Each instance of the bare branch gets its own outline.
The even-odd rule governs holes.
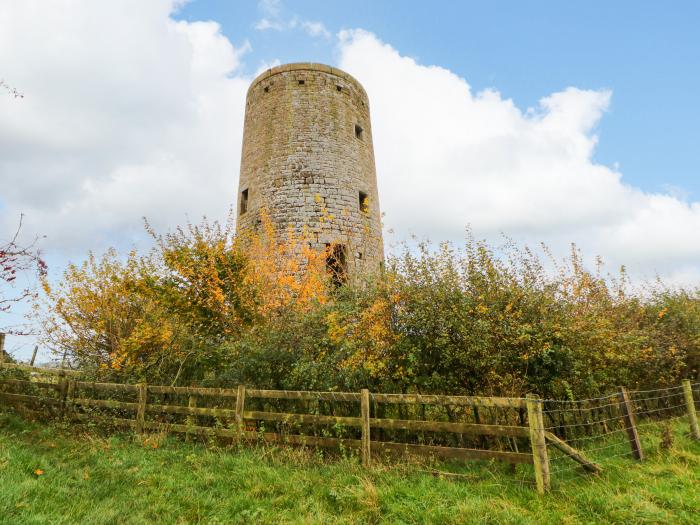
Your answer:
[[[4,81],[4,79],[0,79],[0,88],[4,88],[7,92],[15,98],[24,98],[24,95],[15,88],[11,86]]]
[[[9,313],[13,306],[36,295],[35,284],[37,280],[45,276],[47,272],[47,266],[36,246],[39,238],[35,237],[29,244],[21,244],[19,239],[23,221],[23,215],[21,215],[18,226],[11,240],[0,246],[0,313]],[[17,287],[17,278],[23,274],[31,274],[30,284]]]

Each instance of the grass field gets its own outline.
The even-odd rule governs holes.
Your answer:
[[[673,427],[674,443],[671,451],[660,451],[656,437],[644,438],[649,459],[641,464],[620,456],[602,460],[605,471],[599,478],[573,476],[567,480],[554,479],[554,492],[540,497],[531,487],[532,472],[522,465],[514,472],[503,464],[475,463],[464,466],[452,464],[423,464],[413,461],[387,460],[367,471],[354,458],[328,457],[316,451],[284,448],[242,448],[188,443],[156,435],[139,442],[127,434],[107,437],[93,431],[27,422],[13,415],[0,414],[0,524],[79,523],[83,524],[210,523],[392,523],[500,523],[689,523],[697,523],[700,506],[700,445],[685,437],[687,426],[683,420]],[[435,476],[430,468],[461,473],[461,478]]]

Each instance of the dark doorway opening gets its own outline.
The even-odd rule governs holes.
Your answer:
[[[346,246],[339,244],[326,244],[326,268],[330,275],[333,283],[337,288],[347,281],[347,265]]]

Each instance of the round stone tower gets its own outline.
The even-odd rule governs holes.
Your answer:
[[[237,229],[239,233],[252,232],[261,225],[261,210],[266,210],[280,235],[285,235],[291,229],[298,234],[305,232],[312,245],[319,250],[328,249],[328,267],[343,278],[379,270],[383,262],[383,246],[368,97],[360,83],[347,73],[325,65],[310,63],[297,63],[278,66],[264,72],[251,83],[247,95],[238,198]]]

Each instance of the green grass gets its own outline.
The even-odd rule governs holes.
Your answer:
[[[444,464],[428,465],[400,460],[386,461],[366,471],[355,458],[329,457],[316,451],[284,448],[240,448],[188,443],[156,435],[145,444],[126,434],[108,437],[76,428],[30,423],[9,414],[0,414],[0,524],[79,523],[83,524],[200,523],[397,523],[508,523],[697,523],[700,501],[700,444],[688,440],[683,420],[674,425],[674,447],[669,451],[659,451],[655,428],[646,427],[645,444],[649,459],[641,464],[624,457],[603,458],[604,474],[598,478],[572,476],[565,480],[555,473],[553,493],[539,497],[531,487],[532,469],[520,465],[515,472],[498,463]],[[465,478],[442,478],[425,471],[432,468],[462,473]]]

